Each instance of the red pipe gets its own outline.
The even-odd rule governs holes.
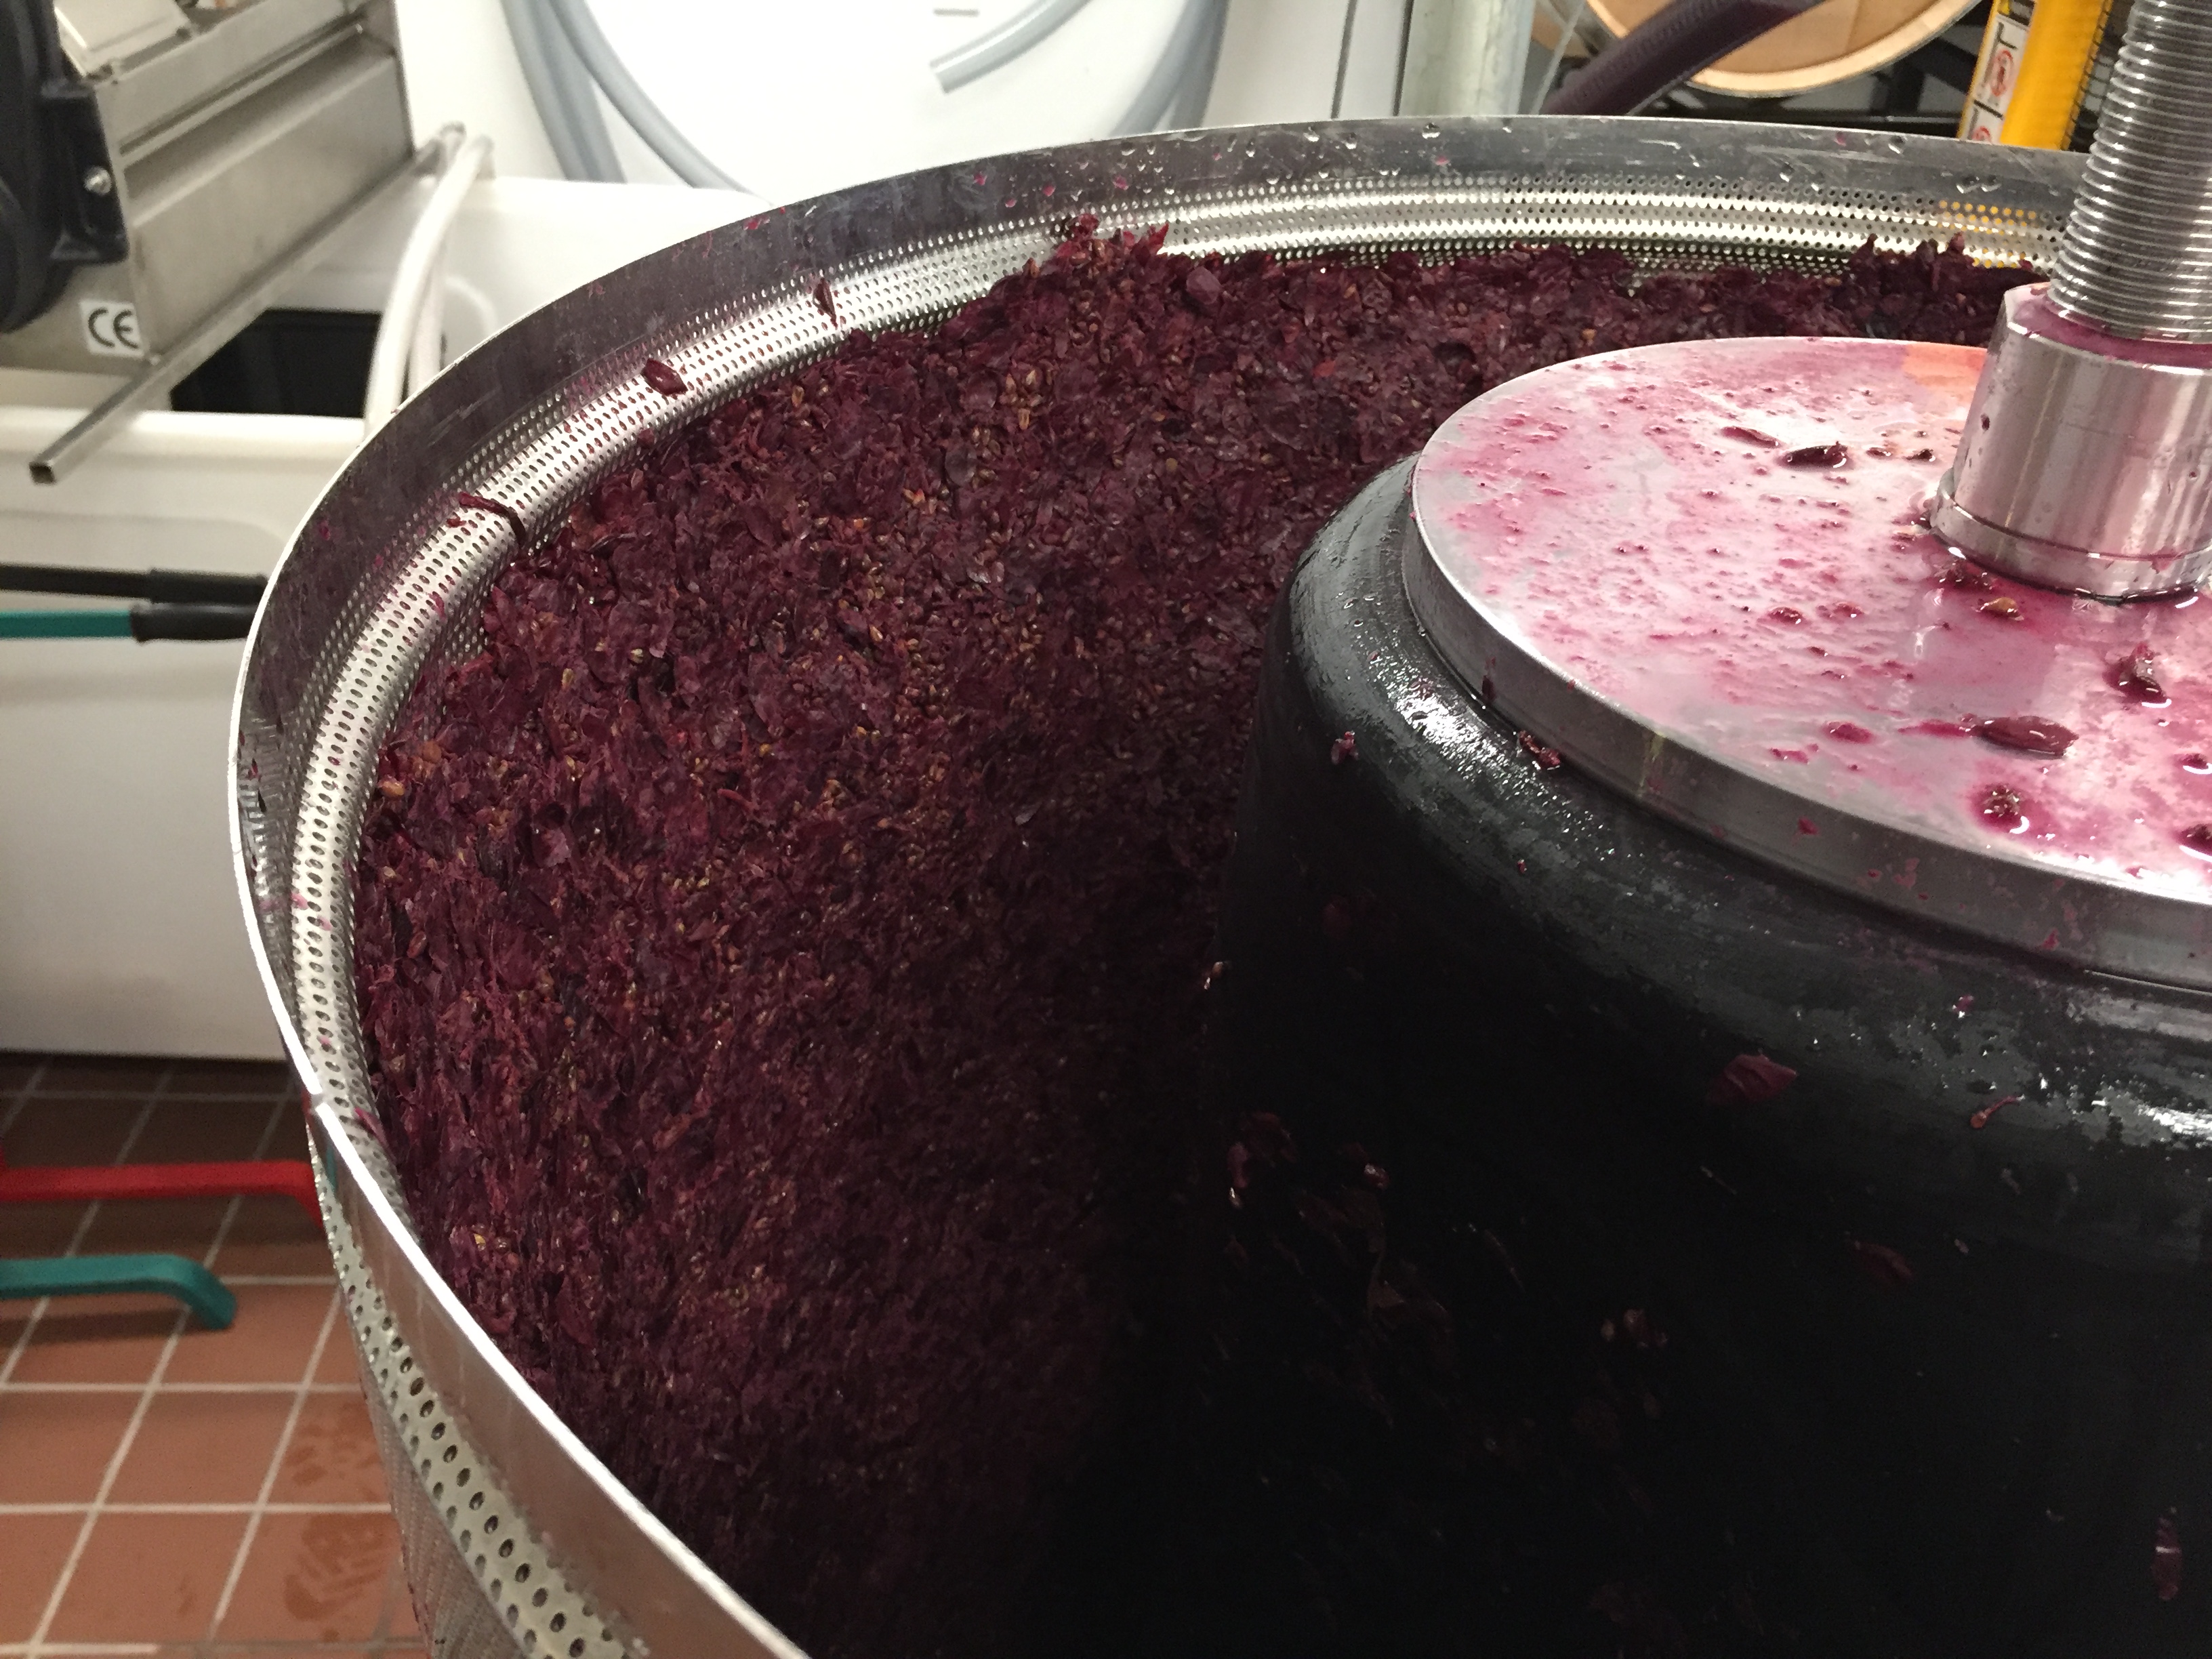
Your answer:
[[[69,1202],[234,1196],[276,1196],[293,1199],[320,1230],[321,1215],[310,1164],[300,1160],[262,1160],[135,1165],[7,1167],[0,1154],[0,1202]]]

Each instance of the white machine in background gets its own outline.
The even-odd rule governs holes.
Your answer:
[[[502,172],[589,178],[667,180],[679,178],[574,63],[561,15],[594,24],[614,62],[684,142],[723,177],[782,203],[875,177],[975,155],[1161,126],[1198,124],[1222,0],[822,0],[805,7],[741,0],[401,0],[398,19],[418,128],[455,120],[495,138]],[[581,153],[562,157],[562,127],[584,128]],[[533,78],[525,69],[535,40],[546,64]],[[591,141],[595,121],[613,154]]]
[[[790,201],[872,178],[977,155],[1162,127],[1417,113],[1503,113],[1526,107],[1533,20],[1547,15],[1547,0],[837,0],[799,9],[756,0],[635,0],[620,6],[576,0],[398,0],[398,15],[418,120],[456,120],[495,137],[505,169],[558,176],[674,179],[679,174],[640,139],[565,52],[560,15],[589,12],[618,63],[709,167],[775,200]],[[562,128],[602,122],[613,154],[567,142]],[[1534,25],[1540,59],[1560,38],[1557,27]]]

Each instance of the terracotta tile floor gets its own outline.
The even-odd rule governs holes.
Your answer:
[[[377,1455],[320,1233],[287,1200],[218,1200],[76,1205],[0,1204],[0,1256],[170,1251],[210,1265],[238,1297],[237,1321],[224,1333],[198,1328],[167,1299],[130,1295],[0,1303],[0,1659],[420,1659],[424,1652],[409,1602]],[[0,1056],[0,1147],[13,1165],[305,1157],[304,1129],[289,1075],[282,1066]]]

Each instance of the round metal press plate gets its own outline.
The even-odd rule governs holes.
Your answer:
[[[1417,614],[1470,684],[1530,734],[1532,757],[1553,750],[1663,813],[1765,860],[1885,905],[2085,966],[2212,988],[2212,611],[2194,596],[2121,605],[2045,591],[1988,574],[1942,546],[1923,526],[1923,503],[1955,447],[1984,354],[1966,348],[1875,340],[1722,340],[1657,345],[1569,362],[1516,380],[1463,408],[1428,444],[1414,472],[1407,578]]]

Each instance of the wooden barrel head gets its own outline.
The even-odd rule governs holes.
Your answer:
[[[1741,97],[1786,97],[1872,72],[1914,50],[1951,27],[1971,9],[1974,0],[1824,0],[1819,4],[1719,61],[1692,81],[1694,87]],[[1668,0],[1589,0],[1590,11],[1615,35],[1624,34],[1662,9]]]

